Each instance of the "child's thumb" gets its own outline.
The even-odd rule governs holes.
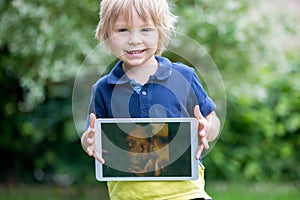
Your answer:
[[[197,104],[194,108],[194,114],[197,119],[200,120],[204,118],[200,110],[199,104],[198,106]]]
[[[94,128],[94,124],[96,120],[96,117],[94,113],[91,113],[90,116],[90,127],[93,128]]]

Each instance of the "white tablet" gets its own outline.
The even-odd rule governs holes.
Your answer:
[[[182,180],[194,180],[198,178],[198,161],[194,158],[198,144],[198,139],[197,135],[198,125],[195,118],[115,118],[113,119],[97,119],[95,123],[96,133],[96,146],[98,153],[105,159],[105,164],[102,164],[96,160],[96,177],[98,181],[153,181],[157,180],[161,181]]]

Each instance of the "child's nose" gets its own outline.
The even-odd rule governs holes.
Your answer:
[[[128,42],[130,45],[134,45],[139,44],[142,42],[141,39],[141,33],[140,35],[139,30],[133,30],[131,31],[130,32]]]

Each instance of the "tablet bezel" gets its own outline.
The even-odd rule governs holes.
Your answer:
[[[191,157],[191,163],[190,161],[191,169],[191,175],[189,176],[147,176],[113,177],[103,177],[103,165],[99,161],[95,159],[95,169],[96,179],[99,181],[167,181],[190,180],[196,180],[199,175],[199,166],[198,162],[195,158],[196,152],[198,145],[198,139],[197,135],[198,129],[198,124],[196,118],[98,118],[95,122],[96,136],[95,134],[96,147],[98,154],[102,157],[101,129],[101,124],[104,123],[172,123],[170,122],[189,123],[190,125],[190,131]]]

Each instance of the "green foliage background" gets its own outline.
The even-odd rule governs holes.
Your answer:
[[[277,1],[275,6],[258,1],[232,0],[224,1],[192,0],[184,1],[174,0],[174,10],[180,18],[177,29],[199,42],[208,52],[218,67],[225,83],[227,99],[227,117],[221,135],[213,150],[204,160],[207,170],[207,178],[221,180],[262,180],[285,181],[300,180],[300,89],[299,24],[295,23],[300,18],[288,10],[299,4],[292,1]],[[94,0],[84,0],[78,1],[62,0],[1,0],[0,5],[0,76],[1,94],[0,149],[1,155],[0,182],[52,182],[63,185],[94,181],[94,163],[81,149],[79,138],[74,125],[72,113],[72,89],[77,71],[84,59],[98,43],[94,37],[94,30],[98,21],[99,2]],[[287,7],[281,12],[278,8]]]

